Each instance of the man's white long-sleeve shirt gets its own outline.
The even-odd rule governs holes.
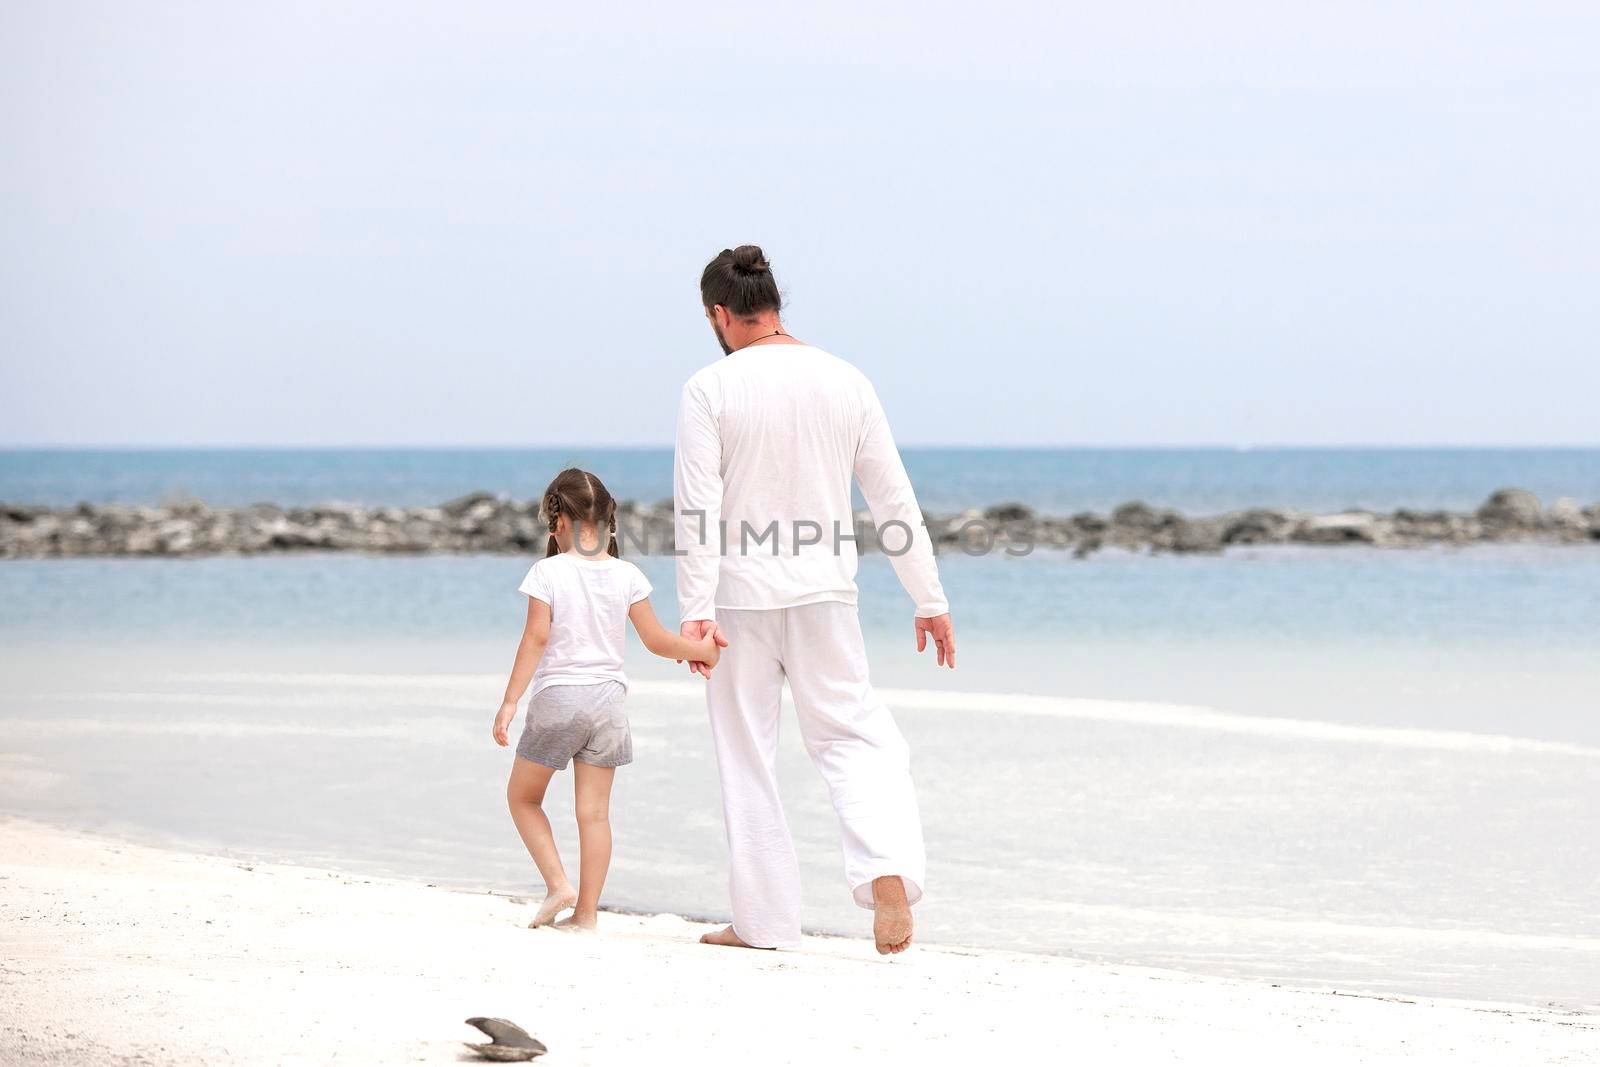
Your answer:
[[[886,553],[922,618],[949,611],[920,509],[876,394],[867,378],[851,364],[810,345],[772,344],[744,348],[696,373],[683,388],[678,422],[674,481],[678,595],[681,621],[714,619],[716,608],[776,609],[829,600],[855,603],[857,559],[851,502],[851,475],[858,480]]]

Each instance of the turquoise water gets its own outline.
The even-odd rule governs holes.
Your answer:
[[[1600,449],[1051,449],[908,449],[904,457],[925,509],[941,511],[1019,500],[1047,513],[1104,510],[1133,498],[1194,512],[1213,512],[1253,506],[1281,506],[1308,509],[1476,508],[1494,489],[1517,485],[1548,499],[1563,496],[1600,502]],[[605,449],[578,447],[517,450],[0,450],[0,501],[55,504],[124,502],[151,503],[177,496],[196,496],[214,504],[352,502],[404,505],[433,504],[480,488],[521,498],[536,496],[557,470],[576,463],[598,472],[618,498],[655,502],[671,493],[671,449]]]
[[[1524,648],[1600,643],[1600,552],[1580,545],[1397,550],[1284,547],[1241,549],[1220,557],[1143,557],[1107,552],[1083,561],[1046,549],[1026,558],[941,554],[940,575],[965,631],[1000,639],[1038,634],[1074,642],[1136,637],[1154,642],[1231,638],[1284,644],[1358,640],[1377,646],[1425,638],[1441,643],[1504,641]],[[525,602],[515,588],[535,556],[405,557],[331,554],[237,558],[19,560],[0,564],[0,636],[96,639],[158,636],[180,642],[226,635],[242,640],[361,635],[492,637],[502,634],[508,610],[516,620]],[[909,623],[910,603],[881,557],[864,557],[858,577],[864,625],[870,630]],[[634,557],[655,587],[652,599],[663,618],[675,618],[674,563],[668,556]]]
[[[1143,557],[1107,552],[1083,561],[1049,551],[1026,557],[946,555],[940,566],[960,632],[960,670],[940,676],[910,651],[910,605],[882,557],[862,560],[861,610],[878,677],[887,684],[1178,702],[1259,714],[1400,726],[1470,730],[1600,744],[1600,551],[1579,547],[1484,546],[1466,550],[1247,548],[1219,557]],[[515,642],[525,603],[515,590],[529,559],[502,556],[397,558],[339,554],[244,558],[10,561],[0,566],[0,637],[10,649],[281,648],[283,659],[333,669],[353,663],[393,669],[385,648],[406,648],[408,661],[434,670],[497,669]],[[676,616],[672,560],[663,556],[637,560],[653,583],[656,612],[670,623]]]

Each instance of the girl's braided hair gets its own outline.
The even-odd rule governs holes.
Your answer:
[[[597,528],[604,526],[609,532],[608,554],[614,557],[620,556],[616,535],[616,503],[599,478],[579,468],[568,468],[557,475],[545,491],[540,507],[549,530],[546,558],[558,554],[560,550],[555,537],[559,516],[566,515],[574,525],[574,535],[578,524],[588,524]]]

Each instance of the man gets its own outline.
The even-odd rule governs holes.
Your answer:
[[[792,337],[782,328],[780,292],[759,246],[723,250],[706,266],[701,282],[703,305],[726,358],[696,373],[684,387],[678,423],[675,472],[677,576],[682,634],[697,639],[711,632],[727,650],[714,673],[699,663],[690,668],[707,676],[707,702],[718,762],[730,855],[731,926],[701,940],[716,945],[773,948],[797,944],[801,935],[799,868],[777,790],[776,759],[781,687],[787,677],[805,746],[827,784],[842,830],[848,886],[857,904],[873,910],[876,948],[883,954],[903,952],[912,940],[912,907],[923,894],[925,854],[906,745],[887,707],[873,694],[857,612],[851,478],[856,476],[900,581],[914,600],[918,651],[933,637],[938,665],[954,668],[955,647],[949,611],[919,508],[873,387],[854,366]]]

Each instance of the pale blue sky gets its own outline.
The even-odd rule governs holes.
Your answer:
[[[877,382],[902,442],[926,444],[1600,443],[1600,7],[1592,3],[877,4],[353,4],[6,3],[0,19],[0,444],[537,444],[669,442],[680,382],[719,353],[698,312],[697,272],[717,249],[750,240],[766,246],[791,301],[791,330],[860,364]]]

